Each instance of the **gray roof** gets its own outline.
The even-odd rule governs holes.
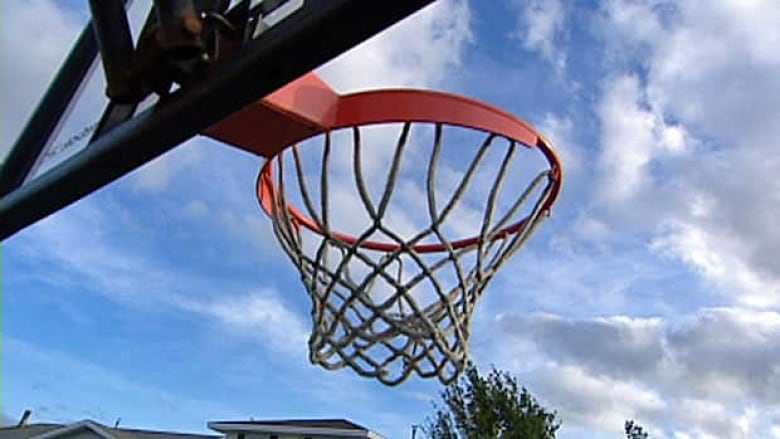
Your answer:
[[[94,421],[87,421],[117,439],[221,439],[222,435],[214,435],[192,434],[162,431],[132,429],[126,428],[115,428],[109,427]],[[0,428],[0,438],[5,439],[29,439],[45,433],[54,434],[54,430],[69,428],[76,424],[29,424],[21,427],[6,427]]]
[[[253,420],[247,421],[217,421],[209,423],[211,424],[218,424],[226,426],[234,425],[237,427],[249,425],[264,426],[280,426],[299,427],[322,428],[340,429],[362,431],[368,431],[367,428],[347,420],[343,419],[302,419],[300,420],[275,420],[257,421]]]
[[[29,424],[23,427],[11,426],[0,427],[0,438],[5,439],[25,439],[39,435],[47,432],[53,430],[64,427],[64,425],[47,423],[42,423],[38,424]]]

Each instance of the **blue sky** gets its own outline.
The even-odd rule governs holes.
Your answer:
[[[500,0],[493,2],[441,1],[318,70],[340,92],[395,86],[426,87],[467,95],[507,109],[535,125],[555,143],[565,162],[566,185],[552,217],[493,282],[476,309],[471,350],[480,367],[496,366],[514,373],[544,404],[558,411],[563,424],[559,437],[619,437],[624,419],[634,418],[649,429],[653,438],[780,437],[780,227],[779,155],[780,121],[780,7],[777,2],[613,0],[598,3]],[[408,437],[412,425],[423,421],[440,389],[437,383],[414,378],[395,389],[356,376],[350,371],[327,372],[308,363],[309,302],[297,274],[275,242],[271,226],[257,206],[253,186],[261,159],[198,137],[152,163],[3,242],[3,360],[2,413],[14,418],[30,407],[35,421],[72,421],[87,418],[141,428],[204,431],[207,420],[302,417],[347,417],[392,438]],[[21,1],[2,2],[0,134],[5,152],[86,19],[85,2]],[[102,107],[89,97],[62,130],[67,135],[92,122]]]

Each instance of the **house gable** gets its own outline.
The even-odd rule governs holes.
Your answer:
[[[29,439],[118,439],[107,432],[97,424],[91,421],[86,420],[51,430],[41,434],[32,437]]]

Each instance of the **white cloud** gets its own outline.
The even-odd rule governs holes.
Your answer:
[[[714,280],[716,284],[730,294],[736,296],[734,300],[741,305],[758,308],[773,308],[780,305],[780,286],[775,275],[762,273],[751,267],[744,257],[743,243],[738,236],[722,234],[715,230],[708,230],[707,225],[699,223],[673,222],[667,225],[663,232],[652,244],[653,249],[686,263],[693,267],[706,278]]]
[[[85,201],[66,212],[45,219],[34,227],[35,233],[26,235],[21,242],[23,251],[27,256],[46,263],[48,268],[41,276],[50,277],[55,284],[65,282],[83,285],[87,289],[123,304],[150,309],[165,307],[173,310],[197,314],[234,330],[234,334],[251,339],[258,338],[275,351],[297,355],[305,345],[308,329],[301,316],[289,308],[278,296],[267,289],[260,293],[245,293],[255,287],[248,285],[238,286],[210,276],[189,263],[177,269],[170,267],[161,260],[162,250],[138,241],[137,236],[149,236],[152,241],[157,235],[137,223],[127,207],[104,198],[99,202]],[[133,237],[125,240],[119,231],[129,232]]]
[[[600,149],[601,196],[610,206],[606,215],[625,230],[635,228],[655,235],[654,249],[669,258],[682,261],[736,303],[759,308],[776,308],[780,302],[780,265],[776,254],[780,246],[780,231],[773,222],[780,214],[780,187],[775,176],[780,172],[780,158],[773,149],[780,132],[780,106],[780,81],[776,80],[780,59],[769,47],[777,43],[780,24],[780,5],[772,1],[703,3],[691,1],[673,3],[617,0],[604,5],[603,35],[614,72],[605,85],[599,113],[602,128]]]
[[[609,80],[599,107],[599,114],[602,124],[602,142],[599,158],[599,166],[601,173],[601,193],[608,203],[622,203],[635,196],[651,184],[659,184],[649,170],[652,163],[665,157],[683,152],[687,149],[685,128],[679,126],[666,124],[647,104],[638,78],[633,75],[624,75]]]
[[[298,356],[305,351],[309,330],[303,322],[300,316],[282,303],[277,294],[272,291],[263,291],[242,296],[234,296],[215,300],[199,301],[180,299],[177,304],[183,309],[213,318],[243,336],[259,337],[264,345],[280,352],[288,352]]]
[[[192,140],[179,146],[175,149],[155,159],[141,167],[132,174],[137,188],[144,190],[157,192],[170,189],[171,181],[178,173],[191,169],[205,158],[203,149],[195,146]]]
[[[459,67],[463,50],[472,38],[469,4],[463,0],[448,0],[436,2],[330,62],[318,71],[333,87],[341,92],[349,92],[367,89],[397,87],[423,87],[435,85],[445,79],[448,73]]]
[[[646,112],[637,107],[639,98],[639,86],[636,77],[620,77],[609,86],[601,103],[600,114],[604,141],[599,161],[602,172],[602,184],[601,193],[610,201],[620,202],[634,195],[645,184],[648,177],[645,170],[652,157],[652,149],[654,145],[652,134],[652,117]]]
[[[550,399],[550,406],[564,409],[568,419],[608,431],[623,419],[634,418],[655,430],[704,437],[748,438],[754,435],[756,426],[771,424],[773,413],[780,409],[780,348],[780,313],[727,308],[701,310],[675,323],[655,318],[610,317],[606,318],[576,319],[547,314],[504,318],[499,321],[502,333],[509,337],[504,344],[511,347],[506,356],[520,355],[542,361],[545,366],[523,370],[531,386]]]
[[[544,59],[551,63],[560,71],[566,67],[566,56],[565,49],[560,47],[561,32],[564,30],[566,17],[564,5],[560,0],[534,0],[530,1],[515,2],[522,11],[521,29],[516,32],[516,36],[521,40],[526,49],[539,52]]]
[[[195,218],[201,218],[209,214],[209,208],[206,203],[201,200],[195,199],[197,200],[192,200],[186,205],[184,209],[184,213],[189,216]]]
[[[780,86],[774,74],[780,66],[780,56],[768,47],[777,47],[780,32],[776,29],[780,19],[780,6],[772,0],[749,2],[715,2],[706,6],[694,1],[679,4],[678,19],[681,23],[653,36],[650,42],[654,54],[649,60],[649,94],[664,110],[698,129],[725,140],[747,146],[767,148],[767,145],[756,145],[756,141],[769,141],[771,134],[776,132],[776,124],[767,124],[780,114],[776,104],[780,91]]]
[[[550,406],[561,409],[561,418],[573,424],[584,424],[605,432],[617,430],[628,416],[645,417],[649,414],[660,413],[667,409],[667,404],[657,392],[628,381],[590,373],[580,366],[553,364],[535,371],[531,378],[537,382],[538,393],[544,395]]]

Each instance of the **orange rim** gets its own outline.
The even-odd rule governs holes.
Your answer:
[[[351,127],[401,122],[424,123],[436,123],[473,129],[495,134],[517,142],[531,149],[538,149],[548,162],[551,171],[550,178],[552,186],[549,196],[542,206],[542,213],[549,213],[560,192],[563,181],[563,174],[560,158],[548,141],[529,124],[505,111],[481,102],[460,96],[438,92],[418,90],[378,90],[342,96],[338,100],[335,120],[327,127],[326,131]],[[279,153],[269,158],[261,169],[257,182],[257,195],[261,208],[272,218],[277,190],[273,180],[274,160],[292,145],[287,145]],[[398,244],[366,240],[361,242],[354,236],[330,231],[330,236],[349,245],[356,245],[365,249],[387,252],[397,251],[402,246]],[[296,226],[302,226],[322,236],[323,232],[313,220],[293,206],[287,206],[288,211]],[[500,239],[523,230],[531,218],[527,217],[502,229],[493,239]],[[416,253],[429,253],[445,251],[448,247],[443,244],[419,244],[411,247]],[[476,245],[481,241],[479,237],[471,237],[451,242],[451,246],[456,249]],[[310,138],[322,133],[317,133]]]

